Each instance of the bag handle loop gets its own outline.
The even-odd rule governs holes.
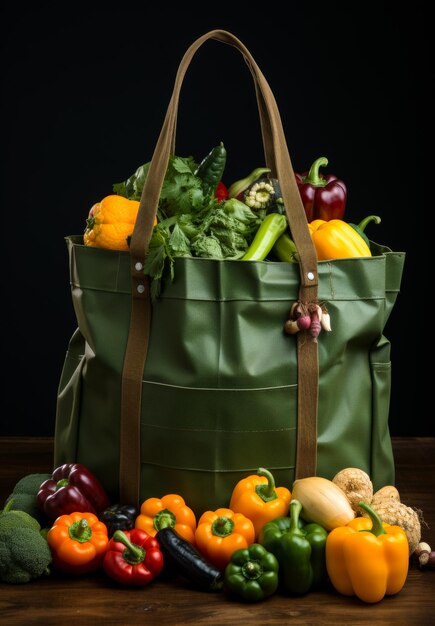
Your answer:
[[[140,479],[140,423],[142,378],[147,353],[151,321],[151,307],[149,293],[149,280],[143,273],[143,263],[149,247],[162,186],[171,154],[175,149],[176,126],[179,98],[184,76],[195,53],[207,40],[212,39],[231,45],[241,52],[253,76],[257,98],[266,163],[273,175],[279,180],[287,218],[300,258],[300,284],[299,299],[306,303],[317,302],[318,273],[316,252],[309,232],[305,213],[296,182],[276,101],[264,76],[249,51],[239,39],[225,30],[212,30],[194,41],[183,56],[176,77],[173,91],[159,137],[156,144],[143,190],[135,226],[130,243],[132,287],[132,306],[129,333],[124,361],[121,401],[120,458],[120,496],[122,501],[138,502]],[[317,344],[309,340],[305,333],[299,333],[297,341],[298,349],[298,418],[296,476],[315,474],[316,464],[318,369]]]
[[[272,175],[279,179],[288,221],[300,257],[302,301],[314,301],[317,284],[317,262],[316,253],[307,226],[306,216],[298,190],[276,101],[264,76],[250,53],[241,41],[229,32],[221,30],[214,30],[197,39],[186,52],[181,62],[176,76],[174,88],[160,135],[155,148],[142,194],[138,215],[130,244],[133,276],[137,276],[136,263],[142,261],[146,255],[151,237],[162,185],[166,172],[170,154],[175,149],[175,138],[178,107],[180,93],[185,74],[195,53],[207,40],[212,39],[232,45],[242,53],[253,76],[256,88],[266,161],[266,165],[272,170]]]

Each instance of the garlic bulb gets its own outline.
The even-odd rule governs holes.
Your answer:
[[[328,530],[345,525],[356,516],[343,491],[331,481],[324,478],[315,476],[296,480],[293,485],[292,498],[301,502],[302,506],[302,517],[308,522],[314,522],[319,524]]]

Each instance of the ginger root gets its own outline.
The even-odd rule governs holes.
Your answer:
[[[386,497],[379,496],[379,492],[376,492],[370,505],[372,509],[376,511],[384,523],[400,526],[405,532],[407,536],[409,547],[409,556],[414,552],[421,540],[421,525],[418,513],[413,509],[402,503],[394,497]],[[389,486],[388,489],[394,489]],[[362,514],[367,517],[366,513]]]

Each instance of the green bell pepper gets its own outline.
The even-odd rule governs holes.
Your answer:
[[[312,523],[306,524],[299,519],[302,506],[298,500],[292,500],[290,504],[290,517],[281,517],[267,523],[260,532],[259,541],[266,549],[276,556],[279,564],[280,581],[284,588],[291,593],[298,594],[303,594],[312,588],[321,586],[327,580],[327,575],[325,555],[326,541],[328,533],[323,527],[318,524]]]
[[[236,550],[232,555],[230,561],[226,567],[224,574],[224,588],[245,600],[252,602],[260,601],[274,593],[278,586],[278,562],[275,556],[269,552],[261,545],[257,543],[252,545],[245,549]]]

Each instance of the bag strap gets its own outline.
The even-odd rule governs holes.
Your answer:
[[[130,327],[123,367],[121,403],[120,456],[120,501],[137,502],[139,498],[140,476],[140,425],[142,378],[147,354],[151,320],[151,309],[148,277],[143,274],[143,266],[151,238],[161,190],[171,153],[174,153],[178,104],[184,76],[195,53],[207,40],[212,39],[231,45],[241,52],[252,74],[256,91],[266,163],[273,175],[279,180],[287,218],[300,258],[300,281],[299,300],[305,303],[317,302],[318,273],[316,252],[310,236],[305,213],[297,186],[276,101],[264,76],[250,53],[241,41],[229,32],[222,30],[213,30],[199,38],[189,47],[182,59],[176,77],[173,92],[149,168],[130,245],[132,288],[132,301]],[[310,341],[305,333],[301,331],[298,335],[298,411],[296,477],[314,475],[316,467],[318,372],[317,343]]]

